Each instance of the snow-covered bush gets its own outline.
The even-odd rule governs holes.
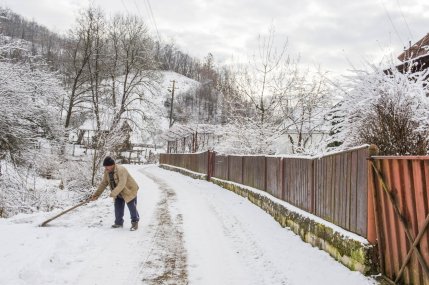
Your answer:
[[[55,115],[59,114],[58,110],[52,104],[58,97],[62,95],[62,89],[58,80],[55,75],[47,71],[44,71],[42,66],[35,66],[29,63],[12,63],[0,61],[0,150],[15,152],[28,148],[34,144],[38,138],[42,137],[51,138],[58,129],[57,119]]]
[[[387,70],[373,64],[370,71],[356,71],[355,76],[350,78],[349,85],[341,89],[345,92],[343,101],[334,108],[332,118],[335,120],[329,143],[336,142],[342,142],[341,147],[355,146],[364,143],[377,145],[383,155],[427,154],[429,127],[428,75],[427,71],[401,73],[394,66]]]
[[[27,166],[21,166],[14,164],[10,154],[0,160],[1,169],[0,182],[0,217],[9,217],[19,213],[31,213],[37,211],[49,211],[54,208],[67,206],[75,203],[85,196],[81,193],[64,190],[62,192],[59,188],[59,180],[50,180],[42,178],[31,168]]]
[[[92,174],[91,163],[88,161],[67,161],[61,165],[59,171],[62,183],[63,190],[71,191],[83,196],[89,196],[93,192],[93,188],[91,184],[91,178]],[[101,172],[99,174],[95,177],[101,177]]]
[[[51,72],[42,58],[32,53],[25,41],[14,41],[9,39],[5,43],[4,37],[0,36],[0,153],[4,153],[0,161],[3,166],[0,178],[0,208],[3,216],[8,216],[22,212],[27,213],[40,210],[50,210],[54,207],[66,204],[68,199],[59,198],[59,180],[47,180],[41,177],[50,178],[57,177],[60,160],[58,154],[57,140],[61,137],[62,131],[60,116],[59,101],[65,93],[56,74]],[[20,50],[20,56],[11,58],[8,54],[12,54],[16,50]],[[71,191],[70,195],[75,196]]]

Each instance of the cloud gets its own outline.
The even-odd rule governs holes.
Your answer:
[[[258,35],[266,33],[271,25],[275,25],[278,45],[288,40],[290,54],[300,55],[303,64],[314,65],[321,64],[323,68],[341,73],[350,68],[349,60],[353,63],[359,63],[365,60],[379,60],[385,51],[392,51],[399,54],[410,39],[414,43],[426,34],[429,17],[429,3],[425,0],[398,0],[394,1],[382,0],[378,1],[366,0],[357,1],[327,0],[323,1],[309,0],[296,1],[288,0],[214,0],[210,1],[200,0],[175,1],[171,0],[150,0],[155,22],[151,17],[146,0],[94,0],[95,4],[101,6],[108,15],[120,12],[131,12],[144,18],[152,32],[155,36],[155,23],[163,40],[167,42],[172,38],[184,51],[201,58],[211,52],[218,61],[226,62],[233,56],[251,55],[258,45]],[[88,0],[0,0],[12,9],[28,18],[34,18],[39,22],[55,30],[64,30],[72,25],[77,11],[88,4]]]

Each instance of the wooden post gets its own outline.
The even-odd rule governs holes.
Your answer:
[[[312,214],[315,214],[315,181],[317,176],[315,172],[315,161],[313,158],[311,161],[311,167],[312,179],[310,188],[311,188],[310,192],[311,198],[310,210]]]
[[[173,109],[174,97],[174,93],[175,89],[178,89],[175,86],[176,81],[174,80],[172,80],[173,85],[172,86],[171,91],[171,95],[170,110],[169,127],[171,128],[173,124]]]
[[[267,167],[268,169],[267,164],[267,158],[268,157],[264,156],[265,165],[264,169],[265,167],[264,183],[264,191],[267,192],[267,174],[268,172]]]
[[[241,156],[242,160],[241,167],[241,184],[244,184],[244,158],[245,160],[244,156]]]
[[[209,149],[209,151],[207,151],[207,155],[208,157],[207,162],[208,160],[207,171],[207,180],[209,181],[212,176],[213,172],[213,162],[212,164],[213,156],[213,151],[212,153]]]
[[[86,199],[78,204],[66,210],[51,218],[43,222],[40,226],[40,227],[44,227],[45,226],[51,221],[79,207],[86,204],[91,201],[88,199]]]
[[[285,181],[284,165],[285,163],[284,158],[281,158],[281,172],[280,170],[281,176],[281,185],[279,197],[282,200],[284,200],[285,196],[284,198]]]
[[[227,160],[227,180],[230,181],[230,158],[229,160],[230,156],[228,155],[226,156]]]
[[[196,130],[195,135],[195,139],[194,152],[193,150],[194,154],[198,149],[198,134]]]
[[[380,235],[377,228],[378,227],[376,219],[378,209],[376,208],[377,198],[377,193],[375,191],[377,180],[371,178],[373,175],[371,161],[368,161],[367,168],[368,166],[368,183],[367,187],[368,191],[368,205],[367,212],[368,210],[367,219],[367,238],[370,243],[375,244],[377,241],[377,235],[379,238],[380,243]],[[371,156],[376,156],[379,152],[378,148],[374,145],[371,145],[368,150],[369,155],[368,159],[372,161]],[[374,177],[375,179],[375,174]]]

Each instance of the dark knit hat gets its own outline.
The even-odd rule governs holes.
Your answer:
[[[115,164],[115,161],[109,156],[108,156],[104,159],[103,164],[103,166],[111,166]]]

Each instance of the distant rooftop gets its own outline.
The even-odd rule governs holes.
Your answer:
[[[398,56],[398,59],[403,62],[418,58],[429,54],[429,33],[413,45]]]

